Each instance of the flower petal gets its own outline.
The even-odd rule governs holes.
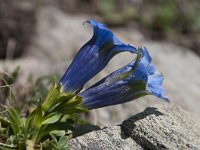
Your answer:
[[[112,57],[121,52],[128,51],[134,53],[138,52],[136,48],[130,45],[122,43],[112,32],[112,31],[107,28],[104,24],[97,22],[94,20],[90,20],[86,22],[90,23],[93,27],[94,31],[94,33],[91,39],[83,46],[75,57],[68,69],[63,76],[60,81],[62,84],[63,91],[75,92],[81,89],[85,83],[102,70],[108,63]]]
[[[120,69],[112,73],[86,90],[79,94],[83,97],[83,106],[89,109],[98,108],[111,105],[114,105],[127,102],[140,97],[143,96],[151,94],[165,100],[169,100],[168,99],[165,95],[165,91],[163,87],[162,86],[163,77],[159,75],[155,68],[155,66],[150,62],[152,61],[150,56],[147,51],[146,48],[140,48],[138,52],[138,55],[136,60],[131,62],[131,63]],[[143,58],[139,59],[137,58],[140,58],[140,50]]]
[[[147,87],[148,85],[148,90],[154,95],[167,101],[169,101],[169,99],[166,95],[165,89],[162,87],[162,83],[164,79],[164,77],[160,74],[154,74],[149,76],[148,84]]]

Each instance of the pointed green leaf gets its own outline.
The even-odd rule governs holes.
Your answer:
[[[60,113],[54,112],[56,113],[52,113],[48,115],[42,123],[43,124],[51,124],[56,122],[60,119],[62,114]]]
[[[43,114],[41,105],[39,105],[37,109],[36,109],[34,121],[35,127],[38,129],[41,127],[43,119]]]
[[[26,130],[30,130],[31,128],[32,123],[35,116],[34,116],[36,112],[37,109],[34,109],[28,116],[26,120],[26,122],[25,126]]]
[[[57,146],[59,150],[69,150],[70,149],[69,146],[69,142],[68,144],[69,140],[67,136],[62,136],[61,138],[60,136],[59,142],[58,140]]]
[[[40,141],[40,140],[48,135],[50,135],[50,132],[54,130],[65,130],[63,131],[70,130],[74,130],[74,127],[66,122],[55,122],[55,123],[47,125],[48,124],[43,125],[41,128],[37,137],[37,140],[35,141]]]
[[[48,108],[52,108],[51,107],[54,102],[54,100],[58,98],[60,94],[60,92],[61,86],[59,85],[57,86],[55,82],[52,84],[52,86],[49,91],[45,101],[44,102],[42,106],[42,107],[45,112]]]
[[[15,109],[11,107],[5,106],[7,107],[5,107],[7,111],[8,117],[9,120],[14,133],[16,136],[20,131],[21,119],[20,112],[19,112]]]

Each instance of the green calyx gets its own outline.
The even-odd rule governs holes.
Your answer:
[[[81,111],[81,112],[85,112],[89,111],[81,106],[82,101],[82,97],[79,96],[72,93],[63,92],[61,83],[60,82],[57,86],[54,82],[52,86],[51,89],[50,89],[46,99],[42,105],[42,110],[45,112],[57,112],[71,114],[69,113],[73,111],[69,111],[67,110],[72,110],[74,109],[73,113],[77,113]],[[77,112],[74,110],[79,109],[79,111]]]

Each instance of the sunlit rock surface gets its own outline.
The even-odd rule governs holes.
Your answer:
[[[148,107],[142,112],[133,116],[118,126],[109,127],[101,130],[91,132],[71,140],[70,145],[72,150],[86,149],[113,150],[139,150],[143,149],[158,150],[177,150],[181,149],[196,150],[200,149],[200,123],[194,120],[190,114],[186,113],[182,108],[169,105],[164,106],[158,105],[156,106]]]

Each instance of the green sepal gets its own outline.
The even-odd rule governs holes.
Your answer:
[[[54,100],[58,103],[56,103],[49,108],[47,108],[49,109],[45,111],[48,113],[55,112],[58,108],[59,106],[64,107],[63,104],[71,100],[74,96],[75,95],[64,93],[60,93],[60,96],[56,99]]]
[[[57,86],[54,82],[48,94],[46,99],[42,105],[42,108],[44,112],[48,114],[54,112],[59,112],[63,114],[70,114],[77,113],[88,112],[88,110],[82,107],[81,106],[82,101],[82,97],[79,96],[72,93],[62,92],[62,85],[59,83]]]
[[[125,95],[122,96],[131,95],[133,93],[134,93],[134,97],[133,94],[131,100],[139,98],[147,95],[151,95],[152,94],[148,91],[146,85],[147,87],[147,83],[141,80],[135,80],[131,82],[130,82],[128,86],[130,87],[130,91],[127,91]]]
[[[89,111],[89,110],[83,107],[82,108],[81,102],[82,104],[82,97],[80,96],[75,96],[73,97],[64,103],[61,103],[56,109],[55,107],[55,111],[61,112],[62,114],[66,114],[70,115],[76,113],[90,112]]]
[[[89,110],[85,108],[80,105],[78,106],[74,106],[76,107],[69,108],[63,111],[62,113],[67,114],[81,113],[85,113],[90,111]]]
[[[82,97],[78,96],[75,96],[73,97],[67,101],[62,103],[53,110],[56,111],[62,112],[62,110],[64,110],[72,108],[81,104],[82,102]]]
[[[62,87],[61,83],[57,84],[54,82],[52,85],[51,89],[49,91],[46,99],[42,105],[42,108],[45,113],[46,111],[50,112],[58,105],[63,102],[65,102],[72,98],[74,95],[75,94],[64,92],[62,92]]]

